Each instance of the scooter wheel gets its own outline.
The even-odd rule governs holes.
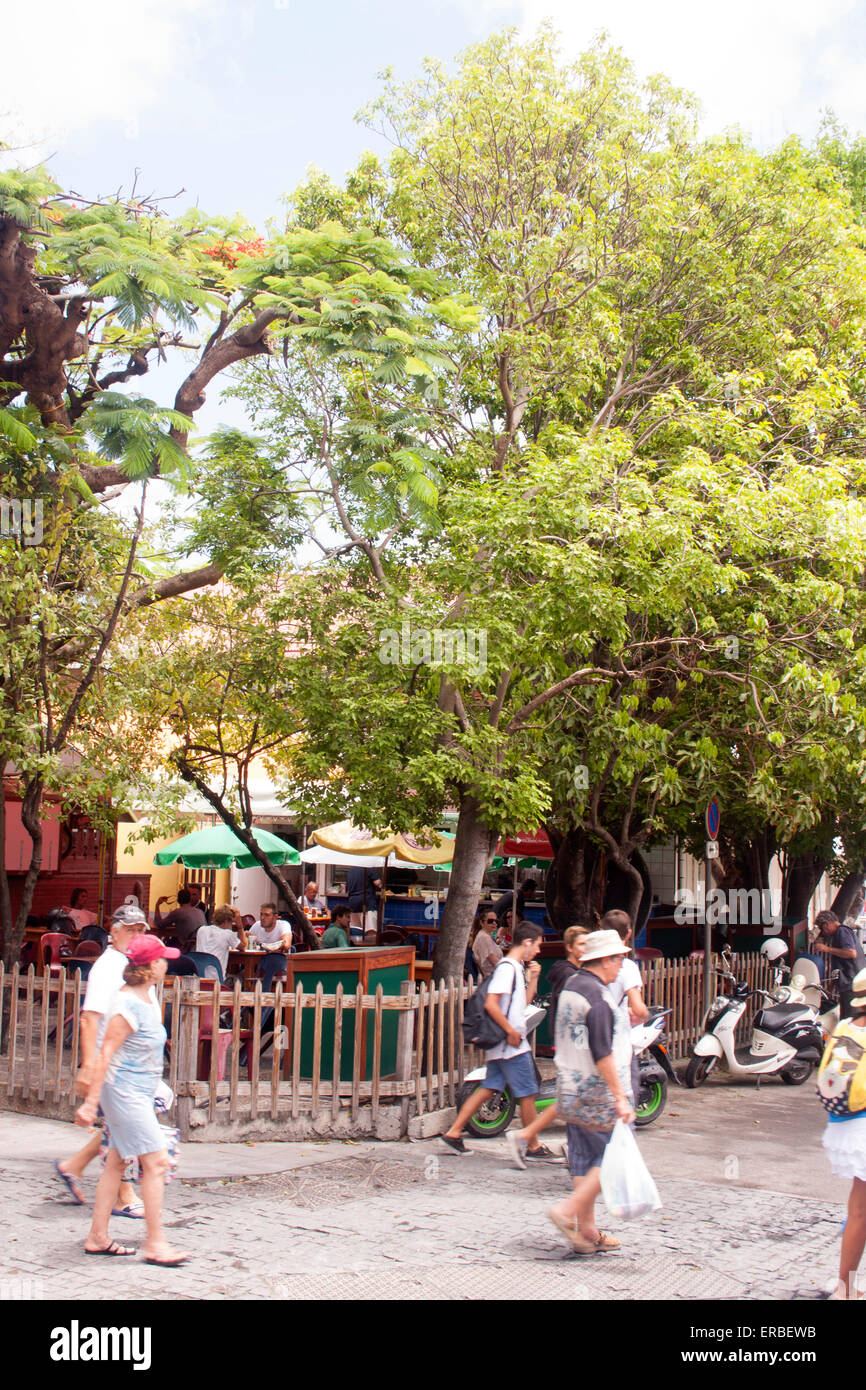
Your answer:
[[[794,1060],[780,1074],[782,1081],[788,1085],[802,1085],[810,1076],[813,1065],[812,1061]]]
[[[704,1082],[718,1059],[714,1056],[693,1055],[689,1062],[684,1078],[686,1086],[690,1088],[696,1088]]]
[[[481,1138],[495,1137],[505,1132],[513,1120],[516,1109],[516,1102],[508,1089],[489,1097],[467,1122],[466,1128],[474,1137]],[[461,1107],[478,1087],[478,1083],[469,1082],[462,1087],[458,1099],[458,1107]]]
[[[667,1096],[667,1086],[665,1081],[658,1080],[651,1083],[646,1087],[646,1095],[644,1101],[635,1109],[635,1125],[640,1128],[655,1121],[665,1108]]]

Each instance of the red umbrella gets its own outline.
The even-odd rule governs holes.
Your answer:
[[[553,860],[555,856],[547,834],[543,829],[539,828],[534,832],[522,832],[516,836],[506,839],[498,851],[506,857],[524,858],[529,856],[544,860]]]

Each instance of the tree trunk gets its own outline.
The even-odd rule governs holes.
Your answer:
[[[572,827],[563,835],[551,828],[546,829],[556,853],[552,872],[549,877],[551,891],[546,895],[546,906],[555,928],[561,934],[571,925],[578,923],[592,925],[595,917],[595,910],[592,902],[594,870],[598,859],[598,849],[582,827]]]
[[[13,920],[7,877],[3,871],[4,886],[0,891],[0,909],[3,913],[3,963],[6,968],[10,968],[19,961],[25,933],[27,920],[31,908],[41,866],[43,837],[40,815],[44,785],[39,777],[26,784],[22,804],[22,823],[30,835],[33,845],[30,862],[23,881],[21,899]],[[3,853],[5,866],[5,804],[4,800],[3,823]]]
[[[862,902],[862,887],[866,870],[861,869],[858,873],[848,874],[834,897],[831,909],[841,921],[848,915],[853,915],[859,901]]]
[[[734,837],[722,831],[719,838],[719,859],[711,862],[713,866],[713,885],[726,891],[744,889],[748,891],[757,890],[760,894],[769,889],[769,865],[775,851],[775,845],[768,829],[764,829],[747,838]]]
[[[481,893],[483,877],[499,838],[482,819],[477,802],[468,792],[461,796],[450,882],[434,955],[433,976],[438,981],[452,977],[459,982],[463,979],[466,945]]]
[[[9,969],[14,962],[7,953],[7,946],[11,950],[13,927],[11,900],[8,874],[6,870],[6,837],[5,782],[0,788],[0,942],[3,964]],[[4,779],[0,778],[0,784]]]
[[[823,856],[814,853],[791,856],[787,863],[783,891],[783,916],[798,922],[806,918],[809,904],[817,886],[827,867],[827,863]]]

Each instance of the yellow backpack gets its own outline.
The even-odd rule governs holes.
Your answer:
[[[866,1110],[866,1029],[853,1027],[849,1022],[843,1021],[838,1026],[827,1044],[818,1070],[817,1085],[819,1096],[826,1110],[832,1115],[847,1116]]]

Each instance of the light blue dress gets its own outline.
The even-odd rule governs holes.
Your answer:
[[[103,1087],[100,1102],[110,1129],[110,1145],[125,1160],[167,1148],[166,1130],[158,1122],[154,1109],[154,1099],[163,1075],[163,1062],[166,1034],[158,1007],[126,991],[117,995],[108,1021],[120,1014],[134,1030],[113,1056]]]

